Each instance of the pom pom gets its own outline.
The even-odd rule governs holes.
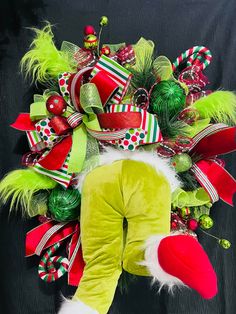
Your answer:
[[[53,189],[58,184],[48,177],[38,173],[31,169],[25,169],[23,170],[16,170],[9,173],[7,175],[0,183],[0,190],[1,200],[5,203],[12,197],[10,205],[10,211],[15,205],[16,209],[20,204],[26,216],[32,216],[31,211],[31,205],[33,200],[33,196],[39,191],[42,190]]]
[[[92,34],[92,35],[96,35],[96,33],[94,27],[90,25],[88,25],[84,27],[84,35],[86,36]]]
[[[201,118],[211,118],[216,122],[225,123],[229,125],[236,125],[236,96],[233,92],[227,91],[216,91],[205,97],[198,99],[190,108],[196,109],[199,113]]]
[[[49,197],[48,203],[48,207],[51,214],[53,218],[54,219],[58,221],[69,221],[77,219],[79,216],[79,214],[81,199],[80,191],[76,190],[67,189],[69,190],[63,190],[59,188],[55,188],[51,193]]]
[[[51,25],[48,23],[42,30],[34,28],[32,29],[36,34],[35,38],[32,43],[30,47],[31,48],[23,57],[21,61],[21,71],[27,76],[32,76],[32,82],[35,81],[41,83],[47,83],[50,85],[51,80],[56,80],[59,74],[63,72],[73,72],[74,69],[76,69],[76,64],[75,60],[69,58],[68,53],[60,51],[55,47],[53,40],[54,36],[51,29]]]
[[[58,95],[52,95],[47,99],[46,104],[47,110],[51,113],[55,115],[59,115],[63,114],[66,110],[67,105],[66,102],[62,96]]]

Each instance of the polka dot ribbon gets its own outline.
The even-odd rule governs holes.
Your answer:
[[[209,49],[203,46],[195,46],[183,52],[180,56],[179,55],[173,63],[172,68],[173,66],[173,71],[175,71],[183,61],[187,61],[187,66],[191,66],[195,65],[199,67],[201,71],[202,70],[203,70],[210,64],[212,57],[212,55]]]
[[[58,249],[61,245],[60,242],[58,242],[48,249],[41,259],[38,268],[38,273],[40,278],[46,282],[51,282],[55,281],[65,274],[68,270],[69,266],[69,262],[67,258],[60,256],[52,256]],[[56,263],[60,264],[59,268],[57,270],[54,264]]]

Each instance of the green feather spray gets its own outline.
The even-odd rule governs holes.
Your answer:
[[[10,210],[12,210],[14,206],[16,208],[20,205],[26,216],[32,216],[31,211],[32,213],[31,206],[33,203],[33,198],[40,190],[44,190],[53,189],[57,184],[55,181],[44,175],[38,173],[31,169],[22,169],[20,170],[15,170],[9,173],[1,180],[0,185],[0,198],[3,203],[6,203],[11,198],[10,206]]]

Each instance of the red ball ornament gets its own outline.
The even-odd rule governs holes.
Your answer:
[[[110,53],[110,48],[107,46],[106,46],[102,47],[102,49],[100,51],[101,56],[103,54],[108,56]]]
[[[62,115],[66,110],[67,105],[66,102],[62,96],[58,95],[53,95],[49,97],[46,102],[46,107],[49,112],[55,115]]]
[[[84,35],[86,36],[92,34],[92,35],[96,35],[96,32],[93,26],[92,25],[88,25],[84,27]]]
[[[171,224],[171,228],[172,230],[176,230],[178,226],[178,223],[176,221],[172,221]]]
[[[189,219],[188,222],[188,228],[193,231],[194,231],[198,228],[198,224],[197,220],[193,219]]]

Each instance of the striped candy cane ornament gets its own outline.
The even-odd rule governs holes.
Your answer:
[[[187,66],[190,66],[195,65],[199,66],[200,70],[204,70],[210,63],[212,58],[212,55],[209,49],[203,46],[195,46],[191,48],[182,53],[179,57],[176,58],[172,65],[174,71],[177,69],[182,62],[187,60]]]
[[[69,263],[68,259],[64,257],[60,256],[52,256],[60,246],[60,242],[58,242],[48,249],[41,259],[38,267],[38,271],[39,277],[43,280],[47,282],[51,282],[55,281],[65,274],[68,271]],[[55,268],[54,263],[59,263],[60,267],[57,269]]]

